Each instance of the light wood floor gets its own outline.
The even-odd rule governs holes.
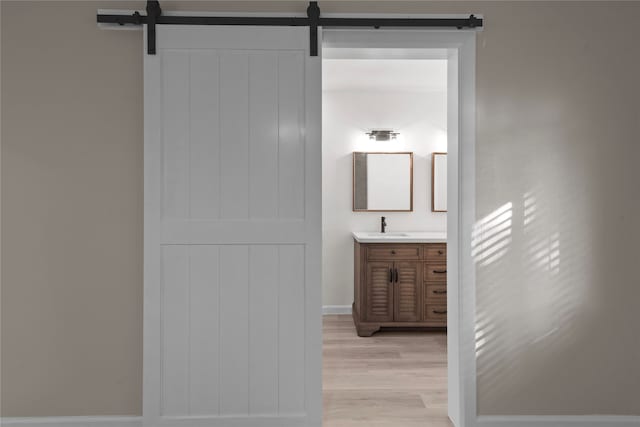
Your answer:
[[[350,315],[323,316],[323,371],[324,427],[453,427],[447,416],[447,387],[446,334],[442,332],[380,332],[368,338],[358,338]]]

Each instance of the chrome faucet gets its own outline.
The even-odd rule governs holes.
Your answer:
[[[384,216],[382,217],[381,218],[381,233],[385,233],[386,231],[387,222],[386,224],[386,218]]]

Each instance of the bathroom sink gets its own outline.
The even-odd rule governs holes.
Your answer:
[[[366,233],[367,237],[374,238],[393,238],[402,237],[406,237],[409,235],[406,233],[393,233],[389,232],[381,233],[377,232],[373,232],[371,233]]]
[[[446,243],[447,239],[446,232],[388,232],[384,233],[376,232],[353,232],[352,234],[355,240],[361,243]]]

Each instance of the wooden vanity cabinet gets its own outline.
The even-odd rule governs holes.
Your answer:
[[[401,243],[361,243],[354,241],[354,291],[353,316],[357,331],[359,336],[370,336],[383,327],[421,328],[430,327],[442,328],[446,326],[447,313],[446,278],[446,243],[417,244]]]

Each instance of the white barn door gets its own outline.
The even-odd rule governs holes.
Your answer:
[[[144,57],[145,101],[144,410],[145,426],[321,426],[321,58],[309,56],[309,28],[301,27],[173,26],[157,26],[157,54]]]

